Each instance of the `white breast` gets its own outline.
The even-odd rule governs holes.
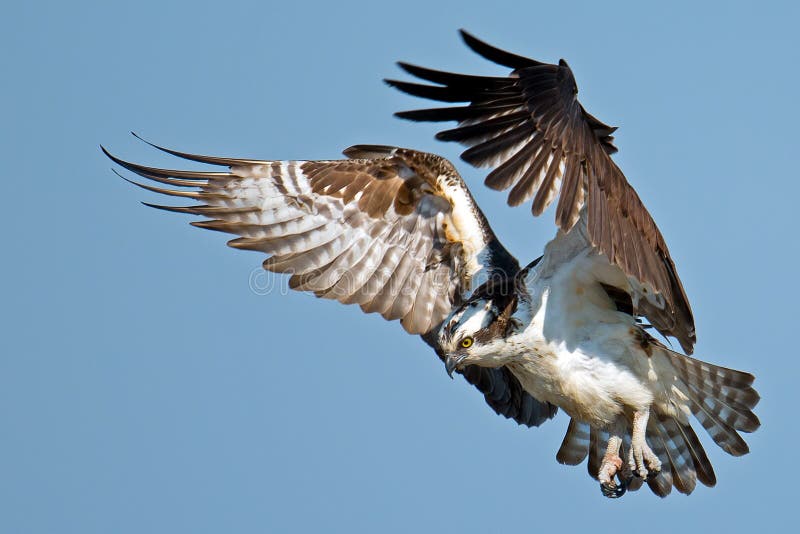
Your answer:
[[[546,276],[534,272],[529,275],[527,287],[531,299],[525,322],[530,321],[528,327],[514,339],[507,340],[520,348],[520,357],[509,366],[525,388],[538,399],[556,404],[573,417],[598,426],[606,425],[615,419],[626,407],[646,407],[652,402],[652,395],[647,377],[646,355],[632,341],[633,318],[608,307],[608,298],[601,293],[603,289],[585,273],[586,258],[580,255]]]

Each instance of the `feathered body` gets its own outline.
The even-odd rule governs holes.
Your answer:
[[[613,282],[624,286],[624,275],[588,244],[583,217],[568,234],[561,233],[546,247],[544,256],[513,277],[513,293],[494,292],[488,297],[480,291],[447,319],[438,338],[444,352],[452,355],[452,369],[465,364],[508,368],[529,395],[563,409],[573,420],[557,457],[562,463],[579,464],[591,453],[596,458],[588,464],[591,476],[602,479],[601,464],[610,435],[629,439],[633,432],[632,414],[652,413],[650,421],[644,420],[644,430],[656,456],[665,459],[656,463],[648,481],[653,491],[664,497],[674,484],[681,492],[692,492],[696,479],[711,487],[717,480],[701,443],[689,424],[693,413],[722,448],[737,457],[750,451],[737,431],[752,432],[760,425],[752,410],[759,399],[750,374],[715,366],[674,352],[650,336],[635,316],[619,309],[613,298]],[[632,472],[643,468],[634,461],[618,467],[626,484],[636,488],[643,480],[631,478]],[[470,348],[460,346],[465,338],[475,339]],[[499,323],[509,326],[498,330]],[[632,451],[629,442],[624,450]]]
[[[613,160],[613,129],[586,112],[578,101],[575,78],[564,60],[553,66],[499,50],[463,32],[466,45],[484,57],[514,70],[506,77],[468,76],[401,64],[405,71],[435,85],[390,81],[390,85],[413,95],[467,105],[401,112],[400,117],[421,121],[458,121],[458,127],[440,132],[437,138],[469,146],[461,157],[475,166],[494,167],[485,180],[490,188],[509,191],[508,204],[519,205],[530,199],[533,215],[539,215],[556,199],[557,236],[546,246],[543,256],[525,268],[503,247],[453,165],[439,156],[391,146],[358,145],[345,150],[345,160],[287,161],[209,157],[162,149],[174,156],[229,169],[225,171],[186,171],[146,167],[108,155],[117,165],[171,189],[136,183],[156,193],[196,200],[199,205],[155,207],[209,218],[193,225],[237,235],[228,245],[267,254],[264,269],[291,275],[288,286],[400,321],[406,332],[421,335],[446,365],[448,373],[457,372],[478,388],[494,411],[527,426],[539,426],[562,409],[572,418],[556,459],[576,465],[588,457],[589,473],[601,482],[602,493],[613,498],[646,482],[657,495],[665,496],[674,488],[689,494],[697,482],[715,485],[714,471],[689,421],[693,415],[725,451],[737,456],[749,451],[739,432],[751,432],[760,425],[752,410],[759,400],[750,374],[718,367],[675,352],[649,334],[648,328],[676,339],[688,355],[694,350],[695,330],[691,308],[664,239],[643,204]]]

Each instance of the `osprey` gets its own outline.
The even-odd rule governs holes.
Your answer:
[[[508,76],[492,77],[456,74],[400,63],[402,70],[430,84],[390,80],[386,83],[408,94],[461,105],[401,112],[397,116],[415,121],[458,122],[457,128],[441,131],[436,138],[469,146],[461,157],[473,166],[493,168],[484,183],[494,190],[509,190],[508,203],[514,207],[532,199],[532,215],[539,216],[558,197],[555,213],[558,234],[545,247],[543,256],[523,268],[499,241],[454,166],[441,156],[383,145],[356,145],[343,151],[347,159],[319,161],[273,161],[202,156],[152,146],[180,158],[228,168],[220,172],[168,170],[126,162],[104,151],[117,165],[171,189],[133,182],[149,191],[196,200],[198,205],[152,207],[206,217],[191,225],[238,235],[228,245],[267,254],[264,269],[291,275],[288,286],[398,320],[408,333],[421,335],[443,361],[449,374],[457,372],[478,388],[494,411],[526,426],[538,426],[562,409],[571,418],[556,460],[575,466],[588,457],[588,469],[607,497],[617,497],[646,483],[656,495],[693,492],[697,480],[710,487],[717,483],[713,468],[689,420],[693,415],[722,449],[736,457],[749,451],[739,432],[756,431],[760,423],[752,411],[759,399],[752,375],[690,358],[696,339],[692,311],[664,239],[641,200],[610,157],[615,151],[611,128],[585,111],[577,99],[576,81],[567,63],[547,64],[497,49],[462,31],[466,45],[481,56],[513,70]],[[648,332],[652,328],[665,338],[674,337],[687,355],[672,350]]]

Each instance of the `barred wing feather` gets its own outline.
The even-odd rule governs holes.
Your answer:
[[[376,312],[388,319],[399,319],[407,332],[422,334],[425,341],[431,343],[432,331],[469,292],[475,277],[495,273],[508,275],[518,271],[518,263],[497,240],[458,174],[449,162],[437,156],[393,147],[361,144],[344,151],[350,159],[329,161],[270,161],[199,156],[153,146],[180,158],[230,168],[225,172],[158,169],[124,161],[104,151],[115,163],[149,180],[172,188],[132,182],[155,193],[192,199],[202,204],[191,206],[151,206],[170,211],[204,216],[208,219],[191,223],[196,226],[239,235],[228,244],[235,248],[259,251],[270,255],[263,267],[272,271],[291,274],[290,287],[359,306],[366,312]],[[468,366],[459,372],[484,395],[486,401],[496,412],[526,426],[537,426],[555,415],[556,407],[530,397],[509,370]]]
[[[161,149],[185,159],[230,167],[228,172],[186,171],[152,168],[124,161],[107,153],[117,164],[145,178],[174,187],[170,189],[134,182],[143,188],[166,195],[191,198],[201,203],[193,206],[153,206],[167,210],[204,216],[208,219],[191,223],[195,226],[239,235],[228,243],[231,247],[262,252],[271,256],[262,265],[273,272],[290,273],[289,287],[345,303],[358,304],[364,311],[378,313],[388,320],[400,319],[407,332],[422,334],[437,325],[470,287],[473,276],[491,266],[480,264],[478,258],[494,237],[452,165],[438,156],[392,147],[368,146],[349,148],[345,153],[355,159],[324,161],[267,161],[209,157]],[[462,189],[459,200],[468,205],[454,207],[453,190]]]

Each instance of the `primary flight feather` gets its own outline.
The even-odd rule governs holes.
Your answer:
[[[503,51],[462,32],[466,44],[481,56],[513,70],[509,76],[493,77],[457,74],[400,63],[403,70],[427,83],[387,80],[389,84],[411,95],[459,105],[402,112],[397,116],[416,121],[457,121],[457,127],[440,132],[436,138],[469,146],[461,157],[473,166],[494,168],[485,179],[487,187],[509,191],[508,202],[512,207],[530,201],[533,215],[541,215],[558,196],[555,212],[557,235],[545,248],[543,256],[524,268],[501,244],[452,164],[440,156],[391,146],[359,144],[344,151],[348,159],[323,161],[269,161],[201,156],[155,147],[181,158],[229,168],[225,171],[181,171],[141,166],[105,153],[118,165],[142,177],[175,189],[134,182],[150,191],[197,200],[198,205],[154,207],[206,217],[193,225],[238,235],[228,245],[267,254],[264,269],[290,274],[289,287],[379,313],[388,320],[398,319],[407,332],[421,335],[445,364],[448,373],[458,372],[483,393],[488,404],[498,413],[527,426],[537,426],[563,409],[571,418],[557,461],[575,466],[588,457],[589,473],[599,481],[604,495],[615,498],[646,483],[656,495],[665,496],[673,489],[690,494],[698,481],[711,487],[717,482],[713,468],[689,421],[693,415],[722,449],[737,457],[749,451],[740,433],[755,431],[760,423],[752,411],[759,399],[750,374],[709,364],[674,351],[648,333],[650,325],[665,337],[674,337],[688,355],[697,341],[691,308],[664,239],[647,210],[612,159],[614,129],[587,113],[578,101],[576,80],[565,61],[550,65]]]

